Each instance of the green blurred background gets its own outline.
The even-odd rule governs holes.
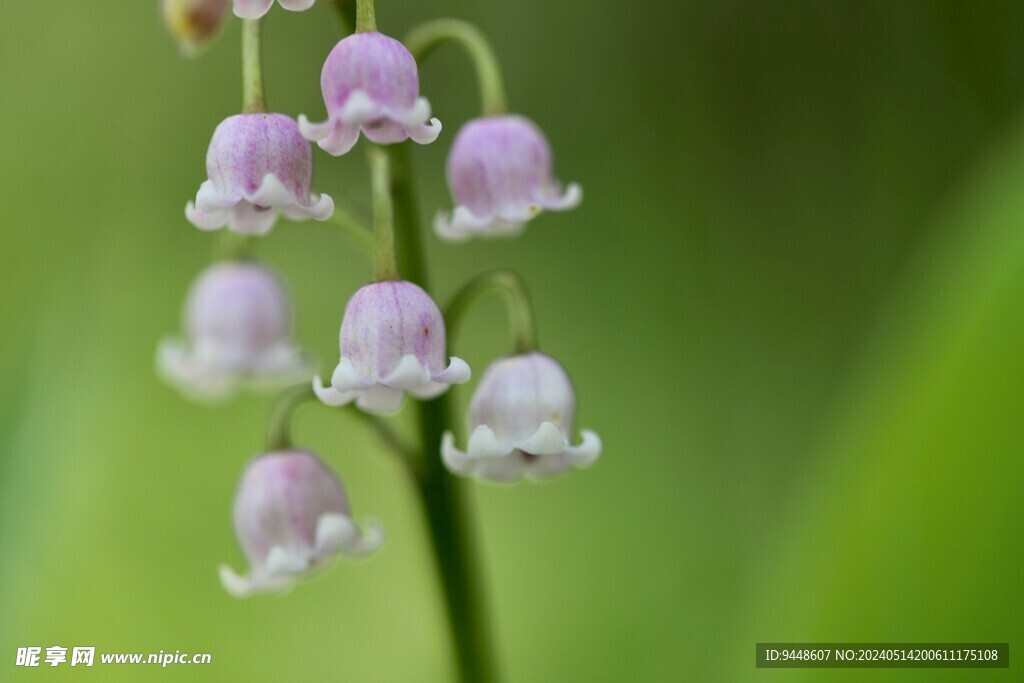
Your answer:
[[[553,142],[558,176],[583,184],[586,201],[573,213],[543,216],[517,241],[426,246],[441,301],[471,274],[490,267],[515,266],[533,287],[545,350],[563,361],[579,388],[580,425],[600,432],[606,449],[596,468],[543,485],[475,489],[502,667],[509,681],[704,681],[1017,680],[1021,672],[1024,409],[1024,6],[1018,2],[920,1],[493,2],[380,0],[381,29],[398,36],[423,19],[452,14],[480,24],[503,59],[511,105],[538,121]],[[269,399],[249,396],[212,410],[187,402],[154,378],[154,349],[161,336],[177,331],[183,292],[219,244],[184,221],[183,208],[202,180],[209,134],[241,104],[237,19],[199,60],[183,60],[159,19],[155,1],[7,3],[0,26],[0,171],[3,334],[0,346],[0,679],[443,681],[453,674],[421,519],[394,466],[352,417],[312,406],[301,415],[297,435],[345,476],[358,516],[374,515],[388,526],[391,542],[370,563],[340,566],[282,598],[234,601],[221,590],[214,569],[224,560],[241,569],[228,514],[240,468],[261,446]],[[297,302],[298,337],[330,366],[344,300],[372,274],[359,255],[326,225],[281,225],[258,245],[258,254],[285,272]],[[754,669],[755,641],[1010,641],[1011,671],[770,671]],[[305,14],[272,11],[266,22],[266,88],[271,109],[322,119],[319,68],[338,34],[331,8],[322,2]],[[422,68],[422,87],[446,127],[438,144],[413,150],[424,216],[448,205],[442,165],[454,133],[477,107],[472,71],[460,52],[441,50]],[[99,651],[210,651],[210,666],[18,669],[17,646],[92,645]],[[363,154],[334,159],[318,151],[315,186],[365,216],[369,199]],[[473,315],[456,351],[479,370],[506,348],[501,308],[494,300]]]

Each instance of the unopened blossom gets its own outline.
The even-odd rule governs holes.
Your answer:
[[[334,203],[330,196],[310,193],[313,167],[312,147],[302,136],[294,119],[281,114],[256,113],[231,116],[220,123],[214,133],[208,150],[206,163],[208,178],[200,187],[194,203],[188,202],[185,215],[197,228],[213,231],[226,226],[232,231],[250,234],[264,234],[272,228],[280,212],[294,220],[308,219],[327,220],[334,212]]]
[[[193,55],[218,33],[227,15],[227,10],[230,0],[162,0],[162,13],[166,25],[179,44],[186,55]]]
[[[334,407],[354,402],[364,411],[387,414],[401,409],[406,391],[419,398],[431,398],[445,392],[450,384],[464,383],[470,379],[470,367],[457,356],[446,361],[446,330],[441,311],[427,293],[415,284],[403,281],[383,281],[364,286],[353,295],[346,306],[340,332],[340,361],[333,373],[329,386],[324,386],[319,376],[314,377],[314,390],[322,402]]]
[[[427,100],[419,95],[419,82],[417,65],[411,53],[399,41],[377,32],[360,32],[346,37],[334,46],[323,67],[320,83],[329,119],[314,125],[304,115],[298,118],[303,135],[334,156],[346,154],[356,143],[361,130],[369,140],[382,144],[398,143],[409,138],[420,144],[432,143],[440,133],[441,123],[430,115],[430,106]]]
[[[293,342],[291,336],[291,302],[282,282],[272,271],[254,261],[216,263],[201,273],[191,286],[184,309],[184,338],[167,338],[158,347],[158,367],[165,379],[185,393],[199,398],[216,399],[226,397],[241,385],[271,389],[306,380],[312,375],[311,363]]]
[[[564,189],[553,176],[551,151],[545,136],[533,122],[521,115],[501,115],[475,119],[464,125],[457,135],[447,160],[448,181],[456,206],[451,216],[440,212],[435,220],[435,229],[440,236],[454,241],[467,239],[475,235],[514,235],[522,231],[525,223],[544,210],[566,210],[576,207],[582,199],[582,189],[574,182]]]
[[[275,0],[233,0],[233,9],[236,16],[245,19],[258,19],[266,14],[270,9]],[[287,10],[294,11],[303,11],[312,7],[316,0],[277,0],[281,7]]]
[[[257,592],[272,592],[286,589],[299,579],[323,567],[335,555],[358,557],[377,549],[383,541],[382,530],[372,523],[362,533],[353,521],[348,500],[343,485],[318,457],[304,450],[283,450],[263,454],[251,461],[244,471],[234,502],[233,519],[238,541],[250,565],[249,575],[240,576],[227,566],[220,566],[220,577],[225,589],[236,597],[244,597]]]
[[[600,455],[601,441],[595,432],[582,430],[582,443],[573,446],[576,406],[575,393],[568,375],[557,361],[540,353],[533,352],[499,359],[487,369],[472,398],[470,410],[470,435],[466,452],[456,449],[451,431],[443,434],[442,457],[450,472],[500,482],[513,482],[524,475],[537,479],[552,477],[572,468],[590,466]]]

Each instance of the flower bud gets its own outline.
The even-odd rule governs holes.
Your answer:
[[[435,228],[440,237],[455,241],[465,240],[475,235],[514,235],[522,231],[526,222],[544,210],[568,210],[578,205],[582,198],[582,189],[573,182],[564,192],[552,173],[552,157],[549,145],[542,132],[528,119],[519,115],[502,115],[471,120],[459,131],[448,157],[447,166],[448,183],[457,206],[451,216],[440,213],[435,220]]]
[[[466,453],[455,449],[452,432],[444,433],[442,444],[442,457],[449,470],[456,475],[468,475],[499,482],[515,481],[525,474],[536,479],[549,478],[572,468],[590,466],[600,455],[601,441],[595,432],[583,430],[581,445],[573,446],[570,442],[575,424],[575,393],[569,377],[558,362],[543,354],[533,352],[499,359],[487,369],[472,398],[470,410],[470,436]]]
[[[334,203],[330,196],[310,193],[313,165],[312,147],[302,136],[295,121],[286,115],[258,113],[234,115],[226,119],[216,128],[208,150],[206,163],[208,178],[200,187],[194,204],[190,201],[186,208],[186,217],[197,227],[204,230],[216,230],[226,225],[232,231],[251,234],[264,234],[272,228],[280,212],[294,220],[313,218],[324,221],[334,213]]]
[[[417,65],[411,53],[397,40],[376,32],[364,32],[350,35],[339,42],[330,53],[322,70],[321,85],[328,117],[324,123],[313,124],[302,114],[298,120],[303,135],[334,156],[344,155],[355,145],[361,129],[369,140],[381,144],[397,143],[410,138],[418,144],[432,143],[438,136],[442,127],[438,119],[430,117],[430,106],[427,100],[419,95],[419,82]]]
[[[363,411],[392,414],[401,408],[406,390],[420,398],[431,398],[445,392],[450,384],[465,383],[470,377],[470,368],[461,358],[452,357],[446,368],[446,331],[442,313],[430,296],[415,284],[403,281],[382,281],[365,286],[355,293],[346,306],[340,332],[340,361],[331,378],[331,386],[325,388],[319,376],[314,377],[314,390],[322,402],[332,406],[344,405],[354,401]]]
[[[158,350],[158,366],[165,379],[185,393],[198,398],[215,399],[227,397],[242,383],[258,388],[275,388],[308,379],[312,373],[309,361],[293,343],[291,337],[291,303],[282,283],[273,272],[256,262],[224,262],[209,267],[197,277],[188,295],[184,313],[185,338],[170,338],[163,341]]]
[[[234,503],[234,526],[239,543],[250,564],[250,575],[242,577],[226,566],[220,567],[220,576],[225,589],[236,597],[244,597],[256,592],[280,591],[289,587],[297,580],[321,568],[337,553],[356,558],[377,549],[383,541],[383,533],[377,525],[369,524],[365,533],[360,531],[353,522],[348,501],[342,483],[314,454],[300,450],[286,450],[264,454],[251,461],[243,474]]]
[[[164,21],[172,35],[178,42],[183,52],[189,56],[193,56],[219,33],[227,15],[228,0],[162,0],[162,10]]]

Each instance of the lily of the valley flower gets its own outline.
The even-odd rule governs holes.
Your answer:
[[[270,9],[275,0],[233,0],[233,9],[236,16],[245,19],[258,19],[265,15]],[[316,0],[277,0],[284,9],[292,11],[303,11],[312,7]]]
[[[334,407],[354,402],[364,411],[385,414],[395,412],[401,408],[406,390],[418,398],[430,398],[445,392],[450,384],[464,383],[470,379],[470,368],[461,358],[453,357],[446,363],[446,328],[441,311],[427,293],[409,281],[383,281],[364,286],[353,295],[346,307],[340,331],[340,361],[332,375],[329,388],[324,386],[319,376],[314,378],[314,390],[322,402]]]
[[[274,273],[257,262],[221,262],[203,271],[193,283],[186,302],[184,314],[185,338],[168,338],[158,348],[158,366],[165,379],[185,393],[199,398],[212,399],[225,398],[243,383],[258,388],[275,388],[308,379],[312,373],[311,363],[293,343],[291,337],[291,303],[282,283]]]
[[[313,165],[312,147],[302,136],[296,122],[287,115],[256,113],[231,116],[219,124],[214,133],[208,150],[206,163],[208,178],[200,187],[194,203],[188,202],[185,215],[197,228],[213,230],[226,226],[232,231],[251,234],[264,234],[273,227],[280,212],[295,220],[311,219],[326,220],[334,213],[334,203],[330,196],[310,193]]]
[[[519,115],[502,115],[476,119],[465,124],[457,135],[447,161],[447,172],[450,189],[457,205],[450,217],[440,212],[435,220],[435,229],[440,236],[453,241],[465,240],[475,235],[513,235],[522,232],[525,223],[544,210],[568,210],[578,205],[582,198],[582,189],[575,182],[564,189],[553,177],[551,149],[542,132],[528,119]]]
[[[499,482],[512,482],[524,475],[539,479],[551,477],[575,467],[590,466],[600,455],[601,441],[595,432],[582,430],[582,444],[571,446],[575,419],[575,393],[570,379],[560,364],[546,355],[534,352],[500,359],[487,369],[472,398],[470,412],[471,434],[466,452],[456,449],[451,431],[444,434],[442,445],[442,458],[451,472],[458,475],[468,475]]]
[[[220,577],[226,590],[236,597],[244,597],[256,592],[271,592],[287,589],[298,579],[322,568],[336,553],[356,558],[373,551],[383,543],[383,533],[377,525],[371,524],[361,533],[353,521],[348,501],[342,483],[314,454],[299,450],[284,450],[258,456],[247,467],[240,482],[234,505],[234,525],[239,543],[250,564],[250,575],[240,576],[227,566],[220,566]]]
[[[187,55],[193,55],[198,51],[218,33],[226,17],[229,0],[162,0],[162,11],[165,22],[172,35],[176,38],[183,52]]]
[[[356,144],[361,129],[369,140],[381,144],[397,143],[410,138],[421,145],[433,142],[440,133],[441,123],[430,115],[430,106],[427,100],[419,95],[419,81],[417,65],[411,53],[399,41],[377,32],[360,32],[344,38],[331,51],[322,70],[321,85],[328,117],[324,123],[313,124],[302,114],[298,120],[303,135],[331,154],[337,156],[347,153]]]

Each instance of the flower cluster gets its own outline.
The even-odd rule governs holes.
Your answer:
[[[240,389],[292,387],[277,400],[267,451],[245,466],[234,502],[234,530],[250,568],[244,576],[223,565],[219,575],[226,590],[237,597],[286,589],[300,578],[322,569],[336,556],[361,557],[380,547],[384,534],[376,523],[356,527],[342,481],[313,452],[293,446],[287,426],[296,403],[314,397],[331,408],[352,404],[384,433],[390,428],[378,416],[400,412],[407,396],[428,401],[471,379],[470,365],[448,352],[449,336],[443,311],[420,285],[399,278],[390,189],[401,175],[389,175],[386,154],[370,154],[373,168],[376,281],[359,288],[346,302],[340,325],[338,362],[326,383],[292,339],[292,303],[279,277],[264,264],[244,256],[256,237],[268,234],[282,216],[293,221],[331,221],[336,206],[331,196],[313,191],[313,142],[334,157],[349,153],[363,136],[372,144],[434,143],[443,129],[421,92],[416,57],[403,43],[376,30],[371,0],[359,0],[357,32],[340,40],[328,54],[319,79],[327,117],[322,123],[265,110],[259,61],[258,20],[270,11],[275,0],[232,0],[233,13],[246,21],[243,36],[246,111],[226,117],[213,131],[206,157],[206,178],[184,210],[188,221],[205,232],[226,227],[233,234],[224,258],[199,274],[185,301],[183,335],[166,338],[157,349],[159,374],[189,397],[223,400]],[[494,361],[483,374],[470,400],[466,449],[459,451],[453,431],[420,449],[438,476],[456,475],[502,483],[547,478],[594,463],[602,445],[594,431],[576,432],[576,393],[568,374],[556,360],[538,351],[526,292],[519,290],[510,314],[517,353]],[[563,185],[554,178],[551,146],[538,126],[522,115],[505,113],[501,94],[482,117],[468,121],[455,137],[447,161],[447,177],[455,209],[435,216],[435,232],[448,241],[463,241],[475,236],[514,235],[541,212],[571,210],[583,196],[578,184]],[[164,14],[173,33],[190,49],[207,42],[224,21],[229,0],[164,0]],[[287,11],[309,10],[315,0],[276,0]],[[388,442],[405,458],[412,457],[399,438]],[[471,301],[476,295],[471,282],[456,296]],[[438,39],[460,29],[457,21],[443,26]],[[491,59],[489,48],[472,52],[475,59]],[[488,63],[478,73],[497,73],[497,65]]]

